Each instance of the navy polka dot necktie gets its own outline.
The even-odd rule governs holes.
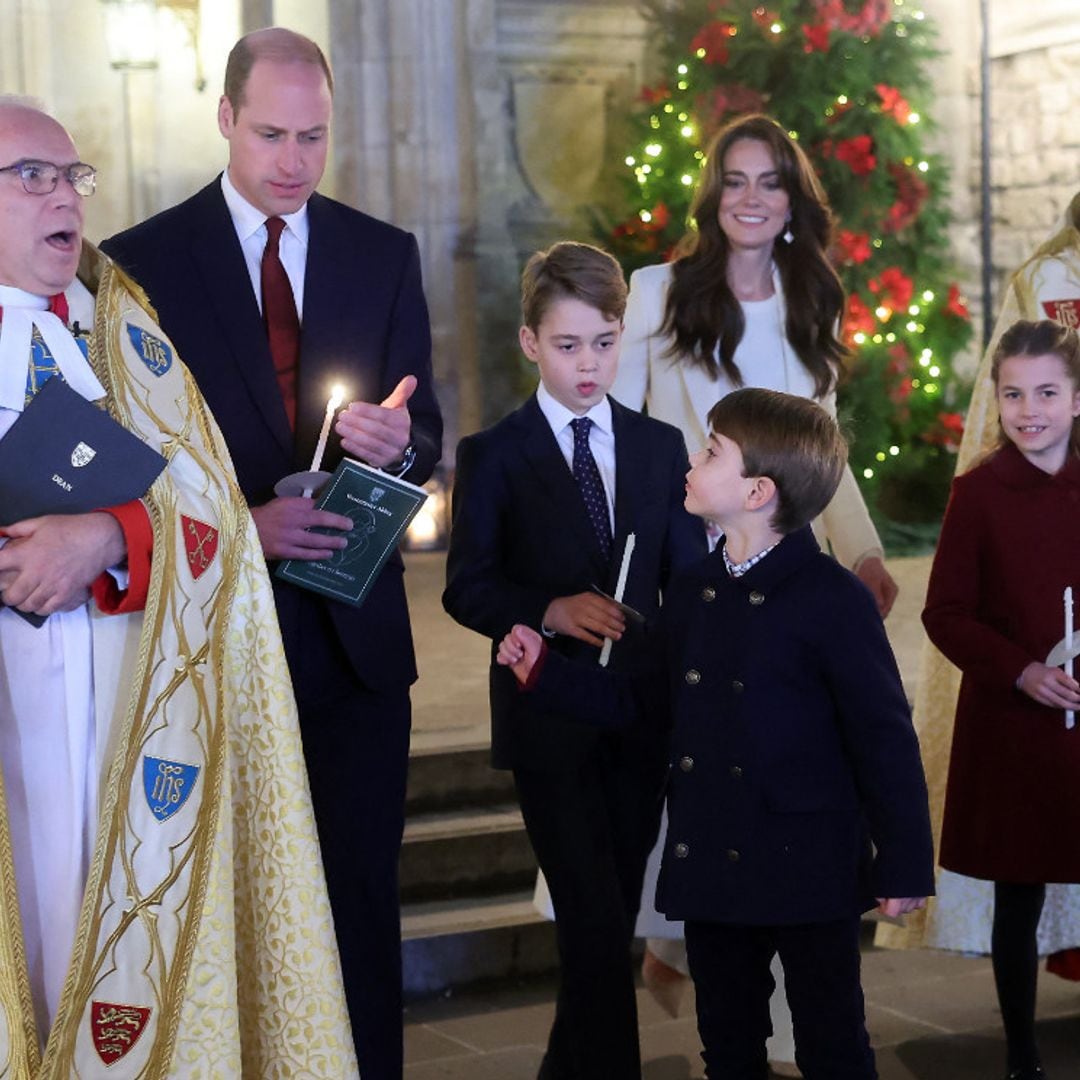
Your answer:
[[[594,528],[602,555],[605,559],[609,558],[612,545],[612,537],[607,499],[597,464],[589,446],[589,434],[593,421],[587,417],[580,417],[571,421],[574,437],[572,468],[573,475],[581,491],[589,517]]]

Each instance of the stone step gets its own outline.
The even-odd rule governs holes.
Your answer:
[[[410,756],[406,804],[406,812],[408,816],[471,806],[480,806],[513,802],[515,797],[512,775],[508,770],[496,770],[489,765],[490,751],[486,745],[454,746],[415,751]]]
[[[502,893],[529,888],[535,878],[536,864],[518,807],[510,802],[492,806],[412,815],[407,819],[399,867],[402,904],[495,896]]]

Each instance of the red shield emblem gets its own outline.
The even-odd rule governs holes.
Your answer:
[[[152,1009],[148,1007],[91,1001],[91,1023],[93,1042],[99,1056],[107,1067],[124,1057],[133,1047],[147,1026]]]
[[[1066,299],[1053,301],[1044,301],[1043,306],[1048,318],[1053,320],[1068,328],[1080,328],[1080,299]]]
[[[211,565],[216,555],[218,546],[218,530],[207,524],[182,514],[181,519],[186,553],[193,578],[197,580]]]

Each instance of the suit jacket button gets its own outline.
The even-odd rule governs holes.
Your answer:
[[[685,859],[689,854],[689,845],[682,842],[674,844],[673,851],[674,856],[679,859]]]
[[[693,686],[698,684],[701,680],[701,673],[695,669],[689,669],[685,675],[685,680],[687,684]]]
[[[743,770],[738,766],[736,765],[731,767],[729,771],[732,778],[737,779],[741,779],[743,775]]]
[[[765,598],[764,594],[757,590],[753,590],[749,594],[748,598],[751,605],[755,606],[759,606],[764,602]]]
[[[692,757],[688,756],[682,756],[679,761],[679,766],[682,771],[688,773],[692,771],[694,767],[694,761]]]
[[[731,687],[733,692],[740,695],[744,689],[744,683],[740,680],[736,679],[732,681]]]
[[[731,862],[738,862],[740,858],[740,854],[738,850],[732,849],[728,849],[726,852],[727,859]]]
[[[708,586],[703,589],[701,596],[702,600],[706,602],[710,602],[714,600],[716,596],[716,592],[714,588],[710,586]]]

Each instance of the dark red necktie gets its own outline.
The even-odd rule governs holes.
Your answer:
[[[69,306],[65,296],[62,292],[49,297],[49,310],[57,316],[67,326],[69,318]]]
[[[279,239],[285,224],[282,218],[274,216],[266,219],[267,239],[261,262],[261,281],[263,316],[276,375],[291,427],[295,430],[297,369],[299,350],[300,325],[291,285],[279,255]]]

